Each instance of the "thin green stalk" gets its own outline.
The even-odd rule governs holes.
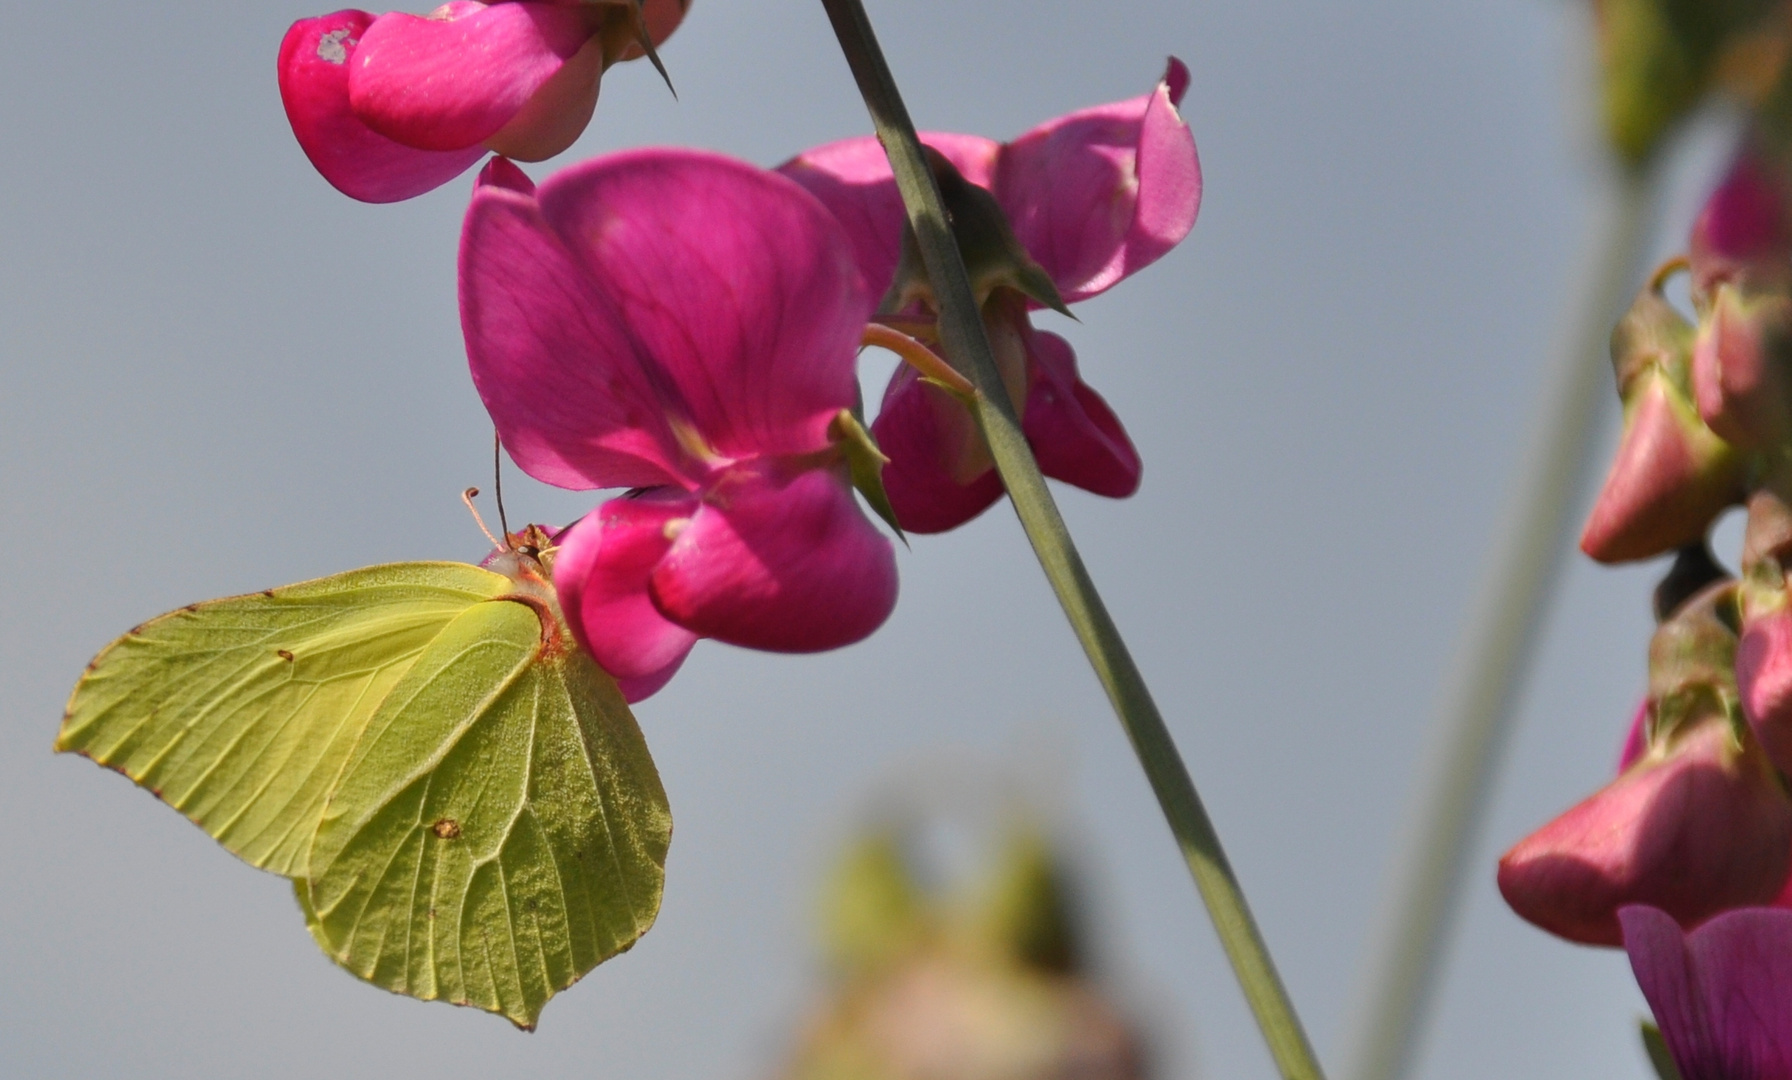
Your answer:
[[[911,122],[860,0],[822,0],[890,161],[940,309],[941,344],[948,360],[978,388],[973,410],[1011,500],[1039,560],[1143,766],[1281,1074],[1290,1080],[1322,1080],[1323,1074],[1264,943],[1208,815],[1141,676],[1077,552],[1027,442],[999,376],[958,248]]]
[[[1361,999],[1368,1003],[1352,1036],[1352,1080],[1396,1080],[1408,1074],[1455,913],[1475,836],[1554,579],[1561,565],[1572,511],[1582,488],[1601,404],[1611,390],[1606,346],[1612,327],[1639,281],[1638,265],[1651,229],[1656,167],[1646,172],[1614,170],[1607,216],[1591,248],[1581,283],[1570,298],[1569,325],[1540,394],[1540,405],[1477,599],[1445,682],[1421,790],[1382,921]]]

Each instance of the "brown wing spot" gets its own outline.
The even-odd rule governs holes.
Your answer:
[[[462,831],[459,822],[451,818],[443,818],[438,820],[430,827],[437,839],[452,840],[460,837]]]
[[[296,659],[293,653],[284,649],[276,649],[276,655],[291,664]]]
[[[272,589],[267,589],[262,592],[262,596],[270,599],[275,598],[275,591]]]
[[[194,603],[185,606],[182,610],[187,613],[193,613],[199,610],[201,605],[198,603]]]

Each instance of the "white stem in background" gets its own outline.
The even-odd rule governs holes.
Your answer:
[[[1642,280],[1640,263],[1652,230],[1660,166],[1645,171],[1612,173],[1607,204],[1568,311],[1567,334],[1547,372],[1516,480],[1489,554],[1484,578],[1444,686],[1424,761],[1424,785],[1415,801],[1364,982],[1355,1000],[1361,1003],[1351,1040],[1350,1080],[1400,1080],[1409,1073],[1453,923],[1467,861],[1476,846],[1477,829],[1564,552],[1571,549],[1571,514],[1583,489],[1602,403],[1613,391],[1608,356],[1608,335]]]

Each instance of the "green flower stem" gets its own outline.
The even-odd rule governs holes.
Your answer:
[[[1425,770],[1425,786],[1419,793],[1364,987],[1357,999],[1368,1003],[1352,1036],[1352,1080],[1394,1080],[1407,1075],[1458,902],[1480,820],[1554,580],[1560,567],[1574,507],[1581,493],[1601,406],[1611,391],[1606,341],[1639,280],[1639,263],[1650,234],[1658,167],[1621,171],[1614,166],[1606,217],[1588,253],[1582,281],[1570,298],[1569,325],[1546,379],[1513,490],[1499,523],[1481,589],[1445,681]]]
[[[959,251],[914,129],[860,0],[822,0],[889,158],[940,309],[941,344],[948,360],[979,389],[972,408],[1011,500],[1039,560],[1143,766],[1281,1074],[1290,1080],[1322,1080],[1323,1074],[1267,950],[1213,826],[1143,680],[1076,549],[1030,449],[998,373]]]

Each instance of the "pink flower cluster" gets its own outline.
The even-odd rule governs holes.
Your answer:
[[[1600,561],[1619,562],[1680,553],[1657,593],[1658,628],[1651,644],[1647,694],[1631,725],[1616,779],[1514,846],[1499,862],[1498,887],[1516,914],[1577,943],[1625,946],[1672,1055],[1687,1079],[1792,1078],[1792,806],[1792,431],[1792,188],[1772,158],[1750,145],[1739,156],[1694,225],[1689,255],[1659,269],[1613,334],[1612,351],[1625,418],[1619,448],[1581,539],[1582,549]],[[1717,567],[1705,544],[1714,519],[1735,505],[1747,508],[1739,580]],[[1692,319],[1665,297],[1665,283],[1682,270],[1689,275]]]
[[[473,379],[512,458],[535,479],[572,489],[629,489],[554,537],[553,578],[572,633],[634,701],[660,690],[701,637],[785,653],[831,649],[865,638],[890,615],[898,591],[893,545],[862,511],[853,489],[912,531],[941,531],[970,519],[1002,493],[967,406],[903,369],[893,378],[872,436],[861,426],[856,358],[878,309],[933,342],[931,295],[897,288],[906,220],[882,148],[869,137],[820,146],[772,172],[698,151],[641,150],[577,164],[536,187],[509,159],[537,161],[563,152],[589,123],[605,69],[653,51],[681,22],[689,0],[453,0],[425,16],[344,11],[294,23],[279,51],[280,91],[300,146],[331,185],[364,202],[403,200],[443,184],[487,155],[464,225],[460,262],[461,314]],[[1001,272],[979,278],[979,302],[1029,437],[1046,473],[1112,497],[1137,489],[1140,459],[1109,407],[1079,379],[1069,344],[1032,327],[1028,314],[1042,288],[1054,306],[1092,296],[1160,257],[1192,227],[1201,181],[1193,140],[1176,110],[1189,76],[1174,58],[1163,81],[1147,95],[1053,119],[1007,145],[968,135],[928,134],[949,192],[978,204],[982,227],[1004,236],[1010,261],[1045,283],[1030,290]],[[967,260],[982,253],[962,235]]]
[[[462,320],[474,381],[513,459],[534,478],[566,488],[626,488],[558,537],[552,573],[572,632],[635,701],[662,688],[701,637],[784,653],[830,649],[863,639],[886,620],[898,594],[894,549],[854,498],[853,455],[871,453],[857,417],[857,353],[880,296],[890,291],[905,222],[887,164],[872,139],[823,146],[773,172],[698,151],[643,149],[563,169],[538,189],[509,161],[497,158],[482,173],[464,224],[460,272]],[[1193,143],[1174,108],[1188,76],[1173,60],[1167,80],[1146,96],[1054,120],[1006,147],[967,136],[933,135],[1009,217],[1025,260],[1035,252],[1069,299],[1088,297],[1165,253],[1192,225],[1200,184]],[[1035,445],[1048,472],[1117,496],[1136,487],[1139,460],[1106,405],[1078,381],[1068,344],[1031,328],[1022,296],[1000,281],[984,289],[986,319],[1004,335]],[[889,459],[881,479],[902,525],[930,532],[962,523],[1001,494],[987,461],[967,485],[939,470],[937,462],[968,457],[980,443],[965,404],[902,371],[895,378],[873,430]],[[897,311],[911,328],[935,316],[924,302]]]

